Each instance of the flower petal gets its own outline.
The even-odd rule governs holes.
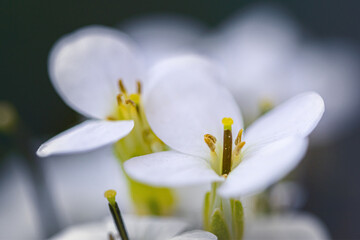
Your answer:
[[[51,52],[49,58],[49,72],[52,83],[57,91],[68,105],[77,111],[89,117],[100,118],[104,118],[109,115],[114,111],[116,104],[116,95],[118,92],[118,80],[122,79],[127,87],[134,90],[136,85],[135,81],[141,77],[141,71],[140,60],[132,43],[125,34],[109,28],[97,26],[91,26],[79,30],[62,38],[56,43]]]
[[[149,240],[168,240],[186,229],[189,225],[189,224],[180,219],[171,217],[169,217],[139,216],[127,214],[123,216],[128,233],[130,239]],[[113,222],[112,221],[110,227],[111,232],[116,232]]]
[[[186,232],[180,235],[173,238],[170,239],[172,240],[216,240],[217,238],[215,235],[209,232],[204,231],[200,230],[193,230],[195,231]]]
[[[311,133],[320,120],[324,112],[324,103],[322,98],[317,93],[311,92],[307,92],[294,97],[278,106],[254,122],[245,132],[245,139],[247,146],[262,145],[284,138],[293,136],[296,137],[305,137]]]
[[[113,143],[126,136],[131,131],[134,126],[134,121],[114,121],[92,120],[88,120],[54,137],[43,144],[38,148],[37,155],[41,157],[45,157],[50,155],[64,153],[71,153],[82,152],[94,149],[109,144]]]
[[[226,181],[219,189],[218,193],[222,196],[227,198],[243,196],[255,193],[264,189],[279,180],[292,170],[300,161],[304,155],[307,148],[308,139],[298,138],[287,138],[267,145],[256,152],[252,152],[250,156],[244,156],[244,160],[230,173]]]
[[[193,185],[218,181],[222,181],[224,179],[217,175],[211,168],[207,162],[203,159],[173,151],[165,151],[137,157],[131,159],[125,162],[124,168],[128,175],[137,180],[156,186],[173,187],[177,187],[189,185]]]
[[[221,143],[222,139],[223,126],[221,122],[223,117],[230,117],[234,119],[234,124],[233,128],[238,131],[242,126],[242,120],[240,112],[235,101],[227,89],[217,83],[218,72],[215,65],[210,64],[206,59],[194,56],[187,56],[177,57],[163,61],[157,65],[152,69],[150,81],[153,85],[148,94],[146,100],[146,112],[149,123],[157,136],[173,149],[188,154],[206,158],[210,158],[210,152],[204,141],[204,134],[213,134]]]

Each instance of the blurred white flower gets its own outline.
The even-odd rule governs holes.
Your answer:
[[[356,91],[360,86],[360,64],[359,55],[350,45],[340,41],[309,43],[304,43],[304,37],[296,24],[282,10],[265,6],[257,6],[229,19],[209,40],[205,40],[206,52],[224,67],[223,81],[232,92],[237,100],[244,114],[246,124],[250,123],[262,114],[262,106],[267,104],[275,106],[291,96],[304,91],[316,91],[323,97],[327,107],[327,112],[312,137],[318,141],[314,143],[322,143],[344,133],[353,126],[352,121],[360,104],[359,95]]]
[[[35,194],[30,178],[26,169],[21,163],[19,156],[13,155],[1,160],[0,165],[0,239],[23,240],[23,239],[34,240],[41,239],[43,234],[40,218],[34,196]]]
[[[232,92],[239,104],[244,114],[245,122],[253,121],[259,114],[259,106],[260,102],[269,98],[274,101],[283,100],[278,98],[282,91],[286,90],[286,86],[279,85],[279,79],[286,70],[286,66],[298,47],[297,44],[299,40],[299,32],[295,23],[279,10],[275,8],[261,6],[249,9],[248,11],[237,14],[228,20],[210,37],[211,41],[205,40],[206,52],[215,59],[224,67],[224,72],[223,81]]]
[[[280,105],[259,119],[246,130],[244,138],[246,144],[241,140],[241,130],[235,141],[234,151],[231,150],[233,144],[231,139],[227,141],[226,129],[238,131],[243,128],[241,115],[238,107],[228,90],[215,82],[217,76],[206,71],[201,65],[189,64],[186,57],[176,57],[159,63],[153,70],[151,81],[156,83],[149,94],[146,111],[150,125],[157,136],[174,150],[136,157],[128,161],[124,165],[126,172],[135,179],[157,186],[166,186],[170,187],[225,181],[218,189],[219,195],[226,198],[242,196],[262,190],[281,178],[296,166],[303,156],[307,147],[307,136],[315,127],[319,121],[324,111],[324,104],[322,99],[318,94],[310,92],[299,95]],[[223,118],[224,128],[220,127]],[[224,133],[224,141],[220,141]],[[227,163],[228,169],[224,170]]]
[[[324,143],[331,141],[345,133],[355,125],[356,115],[360,106],[360,96],[357,91],[360,87],[360,59],[358,53],[355,48],[345,42],[337,41],[312,43],[303,45],[293,60],[288,66],[288,73],[284,77],[281,82],[290,82],[286,85],[290,88],[282,97],[286,97],[292,94],[296,94],[299,92],[313,90],[319,92],[324,99],[327,107],[327,110],[319,126],[314,132],[313,137],[317,142]]]
[[[49,61],[49,70],[50,78],[56,90],[66,103],[75,110],[91,119],[84,122],[64,132],[44,143],[36,153],[40,156],[47,156],[59,153],[72,153],[90,150],[113,143],[126,136],[134,128],[134,122],[130,120],[108,121],[107,118],[111,117],[116,111],[118,93],[120,92],[118,84],[120,78],[131,92],[135,92],[136,81],[142,79],[142,61],[130,39],[119,31],[99,26],[93,26],[84,28],[63,37],[56,43],[50,54]]]
[[[106,146],[106,147],[87,153],[72,154],[71,156],[53,156],[43,160],[42,163],[45,170],[48,188],[55,206],[57,216],[60,222],[61,226],[67,226],[83,222],[98,220],[109,214],[107,206],[104,202],[103,192],[107,189],[116,189],[119,193],[119,206],[125,213],[133,211],[126,184],[125,177],[112,150],[112,146]]]
[[[301,213],[287,213],[285,214],[281,214],[266,216],[261,217],[248,222],[246,231],[244,239],[259,240],[261,239],[272,240],[326,240],[330,239],[329,233],[323,223],[313,216],[309,214]]]
[[[125,226],[131,240],[189,240],[193,239],[202,240],[216,240],[217,238],[212,234],[201,230],[197,230],[180,234],[182,232],[188,227],[188,224],[178,219],[172,218],[139,217],[128,215],[124,215]],[[77,240],[81,239],[92,240],[108,240],[110,232],[113,236],[117,236],[115,226],[110,218],[103,221],[91,223],[70,227],[54,237],[50,240]]]
[[[163,58],[186,52],[196,52],[195,43],[202,37],[206,29],[204,25],[193,19],[181,15],[161,14],[157,15],[149,15],[138,18],[130,19],[121,24],[120,29],[129,35],[138,45],[145,57],[145,60],[148,66],[152,65]]]

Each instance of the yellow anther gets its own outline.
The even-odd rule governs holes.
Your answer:
[[[116,118],[112,116],[109,116],[105,118],[109,121],[113,121],[118,120]]]
[[[121,92],[125,94],[127,93],[126,89],[122,81],[122,79],[120,79],[119,82],[119,87]]]
[[[129,99],[133,101],[134,103],[139,104],[140,100],[140,95],[138,94],[131,94],[129,97]]]
[[[126,99],[125,102],[127,104],[129,104],[135,107],[136,107],[136,103],[130,99]]]
[[[142,91],[142,89],[141,82],[139,81],[136,82],[137,86],[137,93],[140,95]]]
[[[210,134],[205,134],[204,136],[204,140],[205,142],[208,146],[212,152],[214,152],[216,148],[216,144],[215,146],[217,139],[215,137]]]
[[[236,156],[239,155],[242,149],[245,144],[245,142],[241,142],[237,145],[236,146],[234,150],[234,153]]]
[[[104,197],[107,198],[107,199],[112,206],[115,206],[115,198],[116,194],[117,194],[115,190],[109,189],[111,190],[107,190],[104,194]]]
[[[222,123],[224,126],[224,130],[231,130],[231,127],[233,123],[233,119],[231,118],[224,118],[222,119]]]
[[[240,142],[241,144],[243,130],[242,128],[238,133],[237,137],[235,141],[235,146],[237,146]]]

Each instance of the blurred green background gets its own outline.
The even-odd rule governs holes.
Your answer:
[[[208,0],[188,1],[170,1],[158,0],[148,1],[84,0],[70,1],[66,0],[58,1],[49,1],[41,0],[35,1],[1,0],[1,39],[1,72],[0,101],[5,100],[14,104],[17,109],[22,120],[30,131],[30,135],[34,137],[49,137],[66,129],[74,124],[78,117],[60,98],[51,85],[47,72],[47,59],[49,51],[56,40],[63,35],[83,26],[91,24],[99,24],[113,26],[128,18],[151,13],[177,13],[196,18],[211,27],[215,26],[236,11],[262,1],[237,1],[233,0],[223,1]],[[355,131],[340,139],[336,139],[331,146],[316,149],[314,153],[318,157],[318,161],[312,166],[314,170],[307,172],[304,182],[309,193],[309,198],[304,210],[312,212],[325,222],[334,238],[339,239],[353,239],[360,238],[360,228],[356,226],[360,223],[360,194],[359,190],[360,176],[358,172],[360,165],[360,155],[358,149],[360,145],[360,127],[358,123]],[[267,1],[266,4],[274,4],[281,7],[291,15],[305,29],[306,33],[319,39],[332,37],[350,40],[358,44],[360,40],[360,29],[358,25],[360,21],[360,1],[354,0],[341,1],[333,0],[325,0],[319,1],[303,0],[289,1]]]

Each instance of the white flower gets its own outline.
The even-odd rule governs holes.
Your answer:
[[[313,216],[309,214],[303,213],[286,213],[260,217],[254,220],[250,221],[247,225],[247,229],[245,233],[244,239],[257,239],[276,240],[280,240],[284,239],[291,240],[303,239],[310,240],[325,240],[330,239],[329,233],[323,223]]]
[[[121,24],[120,29],[129,35],[138,45],[145,57],[146,65],[151,66],[158,61],[166,57],[169,57],[176,54],[187,52],[192,52],[196,51],[194,43],[198,41],[206,29],[204,25],[194,19],[193,19],[179,15],[167,14],[156,14],[154,15],[148,15],[138,18],[133,18],[128,20]]]
[[[216,240],[217,238],[212,234],[201,230],[197,230],[180,234],[182,232],[188,227],[187,223],[177,219],[173,218],[140,217],[129,215],[124,215],[124,220],[130,240],[189,240],[193,239],[202,240]],[[95,222],[71,227],[50,239],[53,240],[79,240],[83,239],[90,240],[109,240],[108,234],[110,233],[114,236],[117,236],[115,227],[111,219],[108,219],[101,222]]]
[[[75,110],[87,117],[92,118],[64,132],[44,143],[39,149],[37,154],[42,157],[60,153],[70,153],[88,151],[117,141],[128,134],[134,128],[134,122],[130,120],[111,121],[107,120],[116,112],[117,96],[120,91],[118,84],[120,78],[131,93],[135,92],[136,81],[142,78],[141,58],[137,54],[136,49],[127,36],[118,31],[103,27],[92,26],[81,29],[60,39],[52,50],[49,57],[49,70],[50,78],[56,90],[67,104]]]
[[[196,65],[184,70],[187,63],[179,57],[157,64],[152,73],[152,81],[157,83],[149,93],[146,111],[150,125],[158,137],[174,150],[146,155],[134,158],[126,162],[124,166],[127,173],[135,179],[157,186],[180,186],[225,181],[218,189],[220,196],[227,198],[242,196],[262,190],[281,178],[294,168],[301,159],[307,147],[307,137],[319,122],[324,110],[324,104],[322,99],[318,94],[311,92],[301,94],[280,105],[259,119],[246,129],[243,140],[240,133],[236,139],[234,146],[232,141],[226,140],[223,145],[223,132],[227,137],[226,129],[234,129],[236,132],[243,128],[242,118],[238,107],[231,95],[226,89],[216,83],[215,75],[200,69],[195,73]],[[221,124],[223,118],[224,130]],[[232,147],[234,151],[228,150]],[[226,157],[221,156],[225,153]]]
[[[223,81],[234,95],[243,111],[246,123],[251,122],[263,113],[262,106],[270,105],[275,106],[294,95],[306,91],[316,91],[322,96],[327,106],[327,110],[321,122],[312,136],[317,144],[322,144],[332,140],[337,136],[345,133],[355,125],[356,111],[359,107],[359,95],[356,90],[360,87],[358,80],[360,76],[359,65],[359,54],[353,46],[346,42],[336,40],[317,41],[305,39],[296,23],[279,9],[260,6],[246,10],[228,20],[214,35],[207,48],[207,53],[221,64],[226,71]]]

